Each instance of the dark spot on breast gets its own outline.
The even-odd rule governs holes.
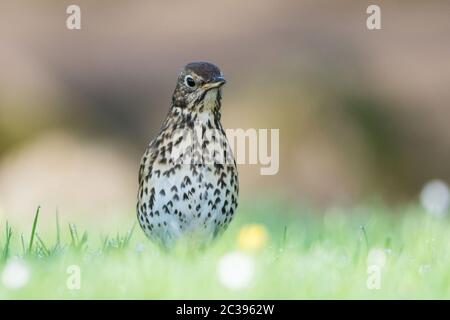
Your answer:
[[[185,176],[183,181],[185,184],[186,185],[190,185],[191,183],[191,181],[189,177],[187,176]]]

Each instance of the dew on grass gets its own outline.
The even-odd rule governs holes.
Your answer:
[[[11,258],[6,264],[2,272],[1,279],[4,286],[10,289],[18,289],[24,287],[28,283],[30,276],[29,268],[24,261],[18,258]]]
[[[430,214],[436,216],[441,217],[445,215],[449,207],[450,203],[450,193],[448,185],[444,182],[440,180],[432,180],[424,185],[420,195],[420,200],[421,204],[426,211]]]
[[[255,268],[255,264],[253,258],[246,254],[238,251],[227,253],[227,254],[220,258],[217,269],[218,275],[219,280],[222,285],[230,289],[235,290],[241,290],[247,288],[251,284],[254,274]]]

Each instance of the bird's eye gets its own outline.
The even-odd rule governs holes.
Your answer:
[[[184,80],[186,85],[191,88],[195,87],[196,84],[194,79],[191,77],[193,76],[187,75]]]

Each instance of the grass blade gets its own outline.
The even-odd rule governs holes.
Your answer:
[[[76,226],[73,224],[69,223],[69,228],[71,239],[71,246],[76,247],[78,244],[78,236]]]
[[[21,235],[21,240],[22,250],[24,257],[26,254],[26,249],[24,237],[23,232]]]
[[[37,233],[36,234],[36,239],[37,239],[40,246],[40,247],[44,253],[45,254],[43,255],[50,256],[50,252],[46,246],[45,245],[42,239],[41,239]]]
[[[6,239],[5,244],[3,251],[3,260],[6,261],[8,257],[9,253],[10,242],[12,235],[12,229],[9,225],[7,221],[6,223],[5,232]]]
[[[365,227],[361,225],[360,228],[364,237],[365,242],[367,250],[369,250],[370,247],[369,244],[368,238]]]
[[[135,229],[136,225],[136,223],[134,223],[132,227],[128,232],[125,238],[123,247],[125,248],[129,243],[131,239]]]
[[[287,238],[287,231],[288,227],[286,224],[284,227],[282,238],[282,245],[281,250],[284,251],[285,249]]]
[[[28,252],[30,255],[32,248],[36,231],[37,224],[40,210],[40,206],[38,206],[36,212],[33,223],[30,240],[28,248]]]
[[[60,248],[60,228],[59,213],[57,209],[56,214],[56,233],[57,231],[56,238],[56,246],[54,247],[59,248]]]

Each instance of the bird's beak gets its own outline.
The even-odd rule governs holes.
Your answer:
[[[216,88],[220,87],[226,83],[226,81],[223,77],[219,76],[221,77],[216,77],[211,81],[203,85],[203,88],[207,90],[214,88]]]

